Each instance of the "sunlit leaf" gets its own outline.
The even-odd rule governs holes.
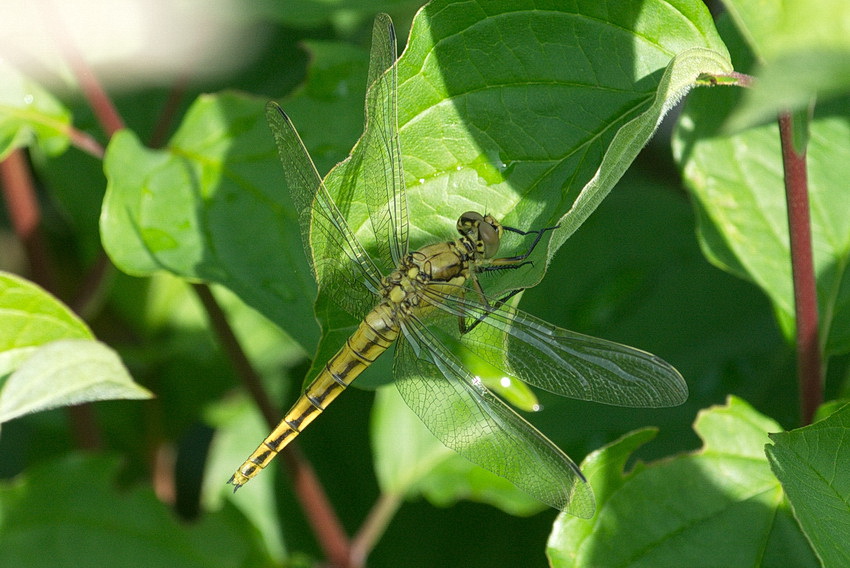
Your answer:
[[[105,344],[95,341],[80,339],[55,340],[34,350],[7,379],[0,390],[0,423],[22,415],[62,406],[69,406],[92,401],[115,399],[141,399],[153,397],[151,393],[134,382],[117,354]]]
[[[120,359],[110,347],[96,341],[87,326],[69,309],[43,289],[17,276],[0,272],[0,370],[0,377],[7,376],[0,386],[0,423],[22,415],[47,409],[90,401],[120,398],[147,398],[152,395],[134,383]]]

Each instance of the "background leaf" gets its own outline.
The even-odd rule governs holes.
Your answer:
[[[24,414],[56,407],[73,405],[88,401],[118,398],[148,398],[152,394],[134,383],[120,360],[111,348],[96,341],[85,323],[49,293],[32,283],[8,273],[0,271],[0,380],[0,407],[0,424]]]
[[[232,507],[205,516],[204,520],[192,526],[178,522],[150,490],[120,491],[113,485],[118,466],[114,458],[72,456],[31,470],[20,482],[0,487],[0,544],[5,562],[14,565],[63,567],[92,566],[182,566],[213,567],[254,566],[268,561],[257,541],[256,534]]]
[[[465,499],[494,505],[511,514],[525,516],[542,510],[540,503],[522,492],[505,480],[471,463],[440,443],[403,401],[394,386],[386,386],[377,391],[371,418],[371,434],[376,473],[382,492],[398,499],[411,499],[421,495],[437,506],[446,507]]]
[[[698,212],[700,243],[707,257],[716,265],[757,284],[770,297],[787,337],[793,336],[794,310],[783,174],[777,125],[766,125],[729,136],[719,130],[741,96],[740,90],[698,91],[688,100],[674,137],[674,151]],[[821,340],[828,354],[845,353],[850,349],[850,300],[848,282],[850,261],[850,220],[843,213],[846,197],[841,180],[850,174],[843,165],[850,164],[850,150],[845,142],[850,136],[849,101],[845,98],[818,106],[811,122],[807,162],[808,167],[814,261],[821,321]]]
[[[56,155],[64,152],[68,145],[68,131],[71,119],[70,113],[53,95],[3,60],[0,60],[0,160],[5,159],[12,150],[30,145],[37,144],[43,152],[49,155]]]
[[[651,465],[639,465],[623,477],[621,473],[630,452],[647,439],[647,432],[632,434],[590,456],[582,466],[597,495],[597,513],[591,524],[565,515],[560,515],[549,542],[549,555],[553,566],[675,566],[704,564],[706,557],[721,565],[818,566],[817,561],[790,513],[777,480],[771,475],[763,450],[768,431],[778,430],[777,424],[756,412],[743,401],[732,398],[725,407],[712,408],[701,413],[694,427],[705,443],[699,452]]]
[[[96,341],[67,339],[54,341],[41,347],[31,354],[5,382],[0,393],[0,423],[4,422],[25,414],[63,406],[70,406],[92,401],[115,399],[136,399],[149,398],[153,396],[149,391],[135,384],[117,354],[108,346]]]

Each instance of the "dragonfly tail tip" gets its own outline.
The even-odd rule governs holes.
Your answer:
[[[232,476],[231,477],[227,483],[231,485],[233,485],[233,493],[235,494],[237,490],[241,487],[242,487],[243,483],[239,483],[236,479],[236,475]]]

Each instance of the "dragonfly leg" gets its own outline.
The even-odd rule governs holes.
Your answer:
[[[512,227],[503,225],[502,229],[524,236],[534,234],[535,238],[525,253],[511,257],[492,259],[487,266],[479,267],[476,271],[481,272],[516,269],[529,264],[533,264],[533,261],[527,260],[539,243],[546,232],[551,231],[560,227],[556,226],[527,231]],[[487,300],[479,282],[473,273],[471,280],[472,284],[480,299],[481,305],[486,307],[486,313],[481,314],[472,324],[467,324],[465,318],[459,316],[459,329],[462,335],[475,328],[486,317],[488,313],[497,309],[522,290],[521,288],[512,291],[496,301],[491,305]]]
[[[489,313],[498,309],[511,298],[520,292],[522,288],[513,290],[491,304],[487,301],[480,284],[477,278],[473,276],[471,279],[474,287],[479,296],[481,305],[485,307],[486,311],[476,318],[471,324],[467,324],[463,316],[458,316],[459,330],[462,335],[472,330],[484,320]],[[504,268],[517,268],[522,265],[508,266]]]
[[[483,268],[484,271],[493,270],[498,270],[508,268],[517,268],[531,262],[532,261],[525,261],[532,253],[539,243],[546,232],[557,229],[559,226],[550,227],[529,231],[525,231],[512,227],[503,225],[502,229],[524,236],[534,234],[536,237],[526,252],[520,255],[495,259],[491,261],[489,266]]]

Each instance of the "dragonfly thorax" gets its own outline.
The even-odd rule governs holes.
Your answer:
[[[383,279],[383,287],[382,294],[386,302],[392,304],[396,311],[409,312],[420,307],[423,288],[438,288],[443,284],[447,290],[456,290],[466,282],[470,275],[470,265],[475,253],[459,240],[439,243],[426,246],[405,256],[396,270]]]
[[[456,240],[429,245],[405,256],[395,270],[383,279],[382,295],[395,313],[407,313],[420,308],[422,291],[426,286],[432,289],[439,289],[442,284],[443,291],[450,294],[456,293],[470,277],[476,265],[494,256],[498,250],[504,227],[490,215],[484,216],[476,212],[470,211],[461,215],[457,223],[457,229],[461,236]]]

